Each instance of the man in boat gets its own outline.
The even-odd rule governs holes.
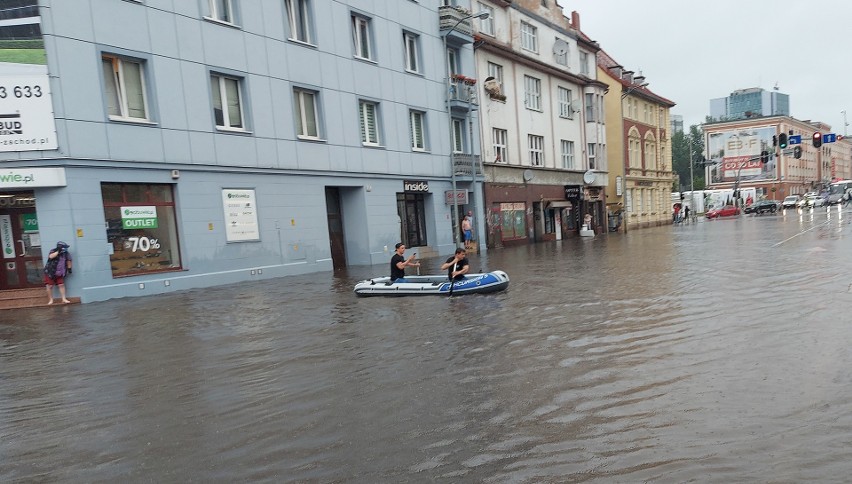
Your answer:
[[[457,248],[454,255],[448,259],[441,267],[441,270],[448,270],[448,276],[451,281],[462,280],[464,279],[464,275],[468,272],[470,267],[468,259],[466,257],[466,251],[462,248]]]
[[[390,275],[391,282],[405,282],[404,278],[405,276],[405,268],[409,266],[419,267],[420,263],[414,261],[416,253],[406,259],[403,255],[406,249],[405,245],[400,242],[395,245],[395,253],[391,260],[390,265],[391,272]]]

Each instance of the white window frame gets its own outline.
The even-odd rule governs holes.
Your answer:
[[[559,114],[560,117],[568,119],[573,119],[572,93],[573,92],[569,89],[559,86],[557,89],[558,98]]]
[[[503,66],[489,61],[487,64],[488,76],[493,77],[503,86]]]
[[[562,168],[567,169],[574,169],[575,167],[574,142],[569,140],[565,140],[561,140],[562,160]]]
[[[317,100],[318,92],[301,88],[294,88],[294,106],[297,119],[297,138],[304,139],[317,140],[322,139],[322,134]],[[309,114],[305,104],[310,102],[313,115],[313,120],[309,119]],[[308,129],[312,121],[315,129],[315,133],[311,134]]]
[[[419,42],[419,36],[409,32],[404,32],[403,37],[405,60],[405,71],[413,73],[420,73],[421,71],[420,67]]]
[[[538,53],[537,28],[531,24],[521,21],[521,47],[525,50],[536,53]]]
[[[597,122],[597,111],[595,103],[595,97],[593,93],[586,93],[585,95],[586,107],[586,117],[585,122]]]
[[[494,19],[494,8],[481,2],[478,2],[478,12],[487,11],[490,13],[486,18],[480,18],[479,32],[491,36],[495,36]]]
[[[312,18],[311,11],[311,0],[285,0],[285,4],[288,17],[288,23],[290,31],[288,39],[290,40],[312,45],[314,44],[312,27],[311,22]]]
[[[409,119],[411,143],[411,149],[414,151],[423,152],[427,151],[426,138],[426,114],[422,111],[410,110]]]
[[[507,130],[496,128],[492,128],[492,144],[495,154],[494,162],[497,163],[508,164],[508,134]]]
[[[106,95],[114,95],[113,99],[116,103],[117,113],[112,113],[108,104],[108,115],[110,120],[135,121],[150,121],[150,112],[148,106],[147,92],[145,74],[145,61],[140,59],[132,59],[110,54],[102,54],[102,65],[105,69],[105,63],[109,62],[111,70],[111,77],[107,79],[107,71],[104,72],[104,82],[108,83]],[[128,74],[125,67],[126,64],[134,64],[138,65],[139,75],[138,83],[141,93],[129,93]],[[141,95],[142,117],[132,115],[132,111],[128,97],[136,97]]]
[[[359,102],[359,116],[360,130],[362,145],[367,146],[381,146],[379,107],[378,103],[361,99]],[[369,118],[370,112],[372,112],[373,121],[371,126]]]
[[[234,10],[232,0],[208,0],[209,14],[208,18],[220,22],[230,24],[235,24],[234,17]],[[219,5],[221,1],[222,5]]]
[[[352,35],[354,55],[356,58],[373,61],[373,53],[371,37],[371,21],[369,18],[354,14],[352,14]]]
[[[544,137],[539,135],[529,134],[528,137],[528,144],[530,160],[530,166],[543,167],[545,162],[544,151]]]
[[[596,149],[597,147],[595,143],[587,143],[587,150],[588,168],[590,170],[596,170]]]
[[[537,78],[528,75],[524,75],[525,99],[525,104],[528,110],[529,109],[537,111],[542,111],[541,86],[541,80]]]
[[[220,73],[210,72],[211,81],[216,79],[216,86],[211,82],[211,87],[213,99],[214,115],[214,123],[215,121],[215,113],[216,101],[218,98],[222,111],[223,124],[216,124],[217,129],[223,130],[242,131],[246,131],[245,114],[245,109],[243,101],[243,85],[244,79],[239,77],[226,75]],[[239,125],[234,125],[230,117],[229,108],[229,99],[227,91],[228,81],[232,81],[236,83],[237,106],[239,110]]]
[[[463,119],[453,118],[452,123],[452,152],[460,154],[464,153],[465,137],[465,128]]]
[[[589,61],[589,53],[581,50],[580,55],[580,74],[583,75],[588,76],[590,72]]]

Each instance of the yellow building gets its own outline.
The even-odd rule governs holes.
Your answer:
[[[607,119],[606,142],[610,153],[609,178],[606,203],[608,212],[611,216],[610,227],[617,226],[619,231],[623,231],[672,223],[672,211],[671,194],[675,175],[672,170],[672,150],[669,130],[670,122],[670,109],[675,103],[652,92],[642,75],[626,70],[602,50],[597,53],[598,80],[610,86],[604,98],[605,119]]]

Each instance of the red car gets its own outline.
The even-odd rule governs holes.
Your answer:
[[[718,218],[718,217],[735,216],[740,214],[740,209],[737,207],[729,205],[718,209],[713,209],[706,212],[705,216],[709,219]]]

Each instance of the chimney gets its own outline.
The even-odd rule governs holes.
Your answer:
[[[576,11],[572,11],[571,16],[571,21],[572,27],[576,30],[581,30],[580,27],[580,17],[578,12]]]

